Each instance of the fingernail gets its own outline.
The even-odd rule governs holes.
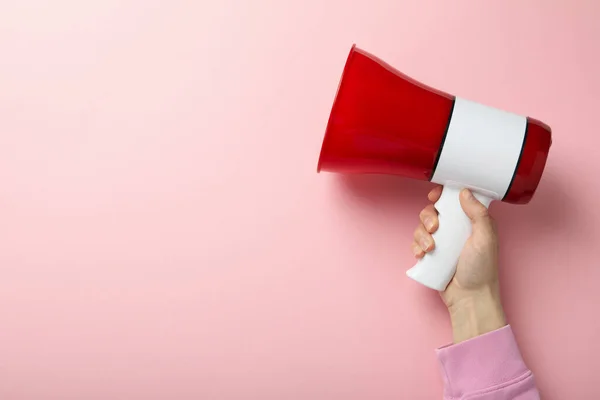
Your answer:
[[[426,218],[424,223],[426,228],[430,231],[434,227],[434,223],[432,219],[430,218]]]
[[[431,241],[427,238],[422,238],[420,241],[420,245],[423,251],[427,251],[429,248],[431,244]]]
[[[470,200],[473,196],[470,190],[466,189],[464,189],[463,192],[463,197],[468,200]]]

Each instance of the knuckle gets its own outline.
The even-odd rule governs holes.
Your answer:
[[[491,232],[496,232],[497,227],[497,223],[495,219],[486,211],[486,213],[480,216],[479,220],[480,224],[485,226],[489,228]]]
[[[490,214],[489,214],[486,209],[485,211],[482,211],[480,215],[480,220],[485,223],[490,225],[494,224],[494,221]]]
[[[421,234],[421,226],[419,226],[414,230],[413,235],[415,239],[420,238]]]
[[[414,237],[417,242],[420,239],[427,233],[422,224],[415,229],[414,233]]]
[[[421,220],[423,220],[426,218],[430,217],[435,214],[435,209],[433,205],[429,205],[423,209],[420,213],[419,215]]]

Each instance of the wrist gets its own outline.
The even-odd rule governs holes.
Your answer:
[[[502,305],[500,299],[498,287],[486,287],[472,292],[456,301],[448,309],[450,314],[452,325],[454,343],[459,343],[501,328],[506,325],[506,321]]]

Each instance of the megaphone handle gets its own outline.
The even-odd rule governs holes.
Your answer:
[[[434,204],[439,214],[439,228],[433,235],[435,246],[434,250],[427,254],[412,268],[407,271],[408,276],[418,282],[432,289],[443,291],[452,279],[455,273],[459,257],[464,246],[472,231],[471,221],[464,212],[461,206],[459,197],[462,187],[446,185],[443,189],[441,198]],[[493,199],[473,191],[474,196],[488,208]]]

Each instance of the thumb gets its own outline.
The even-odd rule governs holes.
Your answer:
[[[460,194],[460,200],[461,206],[465,213],[471,220],[474,223],[478,221],[478,220],[487,219],[489,215],[487,207],[477,200],[471,191],[467,189],[463,189]]]

